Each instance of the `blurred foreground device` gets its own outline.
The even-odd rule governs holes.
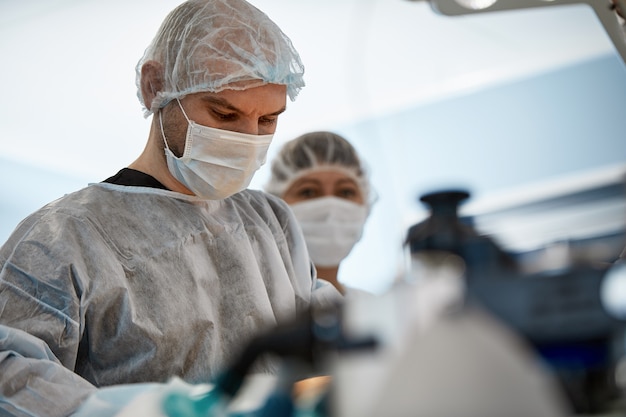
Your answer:
[[[442,253],[454,254],[465,262],[465,274],[466,302],[481,306],[525,339],[559,380],[576,413],[587,414],[606,411],[620,400],[620,393],[616,383],[616,370],[624,352],[624,322],[609,314],[603,303],[602,292],[603,284],[609,275],[615,276],[617,270],[624,271],[621,275],[622,281],[626,283],[626,268],[617,265],[595,263],[588,261],[574,261],[556,268],[532,271],[522,268],[515,255],[503,250],[489,237],[479,234],[471,224],[458,217],[458,206],[470,196],[463,189],[424,195],[420,200],[430,208],[430,217],[408,229],[406,242],[413,261],[423,262],[424,257],[441,258]]]

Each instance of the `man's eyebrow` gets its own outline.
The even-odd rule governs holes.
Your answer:
[[[268,114],[268,116],[277,116],[284,112],[286,110],[286,106],[283,106],[282,108],[275,112]]]
[[[220,106],[222,107],[238,113],[242,113],[240,109],[233,105],[227,100],[223,98],[214,96],[203,96],[202,99],[205,102]],[[275,112],[269,114],[266,116],[278,116],[286,110],[286,106],[284,106]]]
[[[241,112],[238,108],[234,106],[228,101],[227,100],[220,97],[210,96],[207,95],[202,97],[202,101],[203,101],[223,107],[237,112]]]

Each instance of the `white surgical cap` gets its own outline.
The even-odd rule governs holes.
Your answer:
[[[331,169],[337,170],[344,173],[355,180],[362,193],[367,205],[371,206],[375,199],[375,194],[371,189],[369,179],[365,168],[355,149],[346,139],[339,135],[331,132],[319,131],[304,134],[286,143],[272,162],[270,179],[265,186],[265,191],[282,198],[284,194],[295,181],[310,172]]]
[[[268,16],[244,0],[189,0],[176,8],[166,17],[154,39],[136,66],[136,84],[138,88],[138,97],[144,108],[146,117],[172,100],[189,94],[206,91],[217,92],[227,89],[242,90],[270,83],[286,85],[289,97],[293,101],[304,84],[303,78],[304,68],[297,52],[289,39]],[[141,69],[144,63],[152,60],[161,63],[165,82],[148,109],[141,93]]]

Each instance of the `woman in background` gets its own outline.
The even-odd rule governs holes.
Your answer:
[[[346,294],[346,288],[338,280],[338,272],[341,261],[346,258],[360,238],[373,201],[371,186],[361,160],[353,146],[344,138],[332,132],[320,131],[305,134],[286,143],[272,163],[270,179],[265,188],[266,191],[281,198],[290,205],[301,226],[310,255],[319,277],[330,282],[342,293]]]

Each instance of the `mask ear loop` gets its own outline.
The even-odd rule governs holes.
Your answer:
[[[162,109],[159,109],[158,116],[159,114],[159,122],[161,131],[161,135],[163,139],[165,147],[167,150],[173,153],[169,147],[164,132],[162,121]],[[178,103],[180,110],[181,108],[182,113],[187,121],[189,126],[191,126],[193,122],[191,122],[183,108],[178,98],[176,98],[176,102]],[[190,146],[190,141],[188,137],[186,140],[184,153],[183,154],[184,157],[187,152],[188,146]]]
[[[164,142],[165,148],[171,152],[171,151],[168,145],[164,132],[162,121],[162,109],[159,109],[158,116],[159,114],[159,122],[160,126],[161,134],[162,137]]]
[[[159,120],[161,131],[161,135],[163,139],[166,148],[171,151],[169,147],[165,136],[163,127],[162,122],[162,109],[159,109]],[[178,98],[176,98],[176,102],[178,103],[180,110],[181,108],[182,113],[189,124],[191,124],[191,122],[183,108]]]
[[[178,98],[176,98],[176,100],[184,116],[190,125],[192,123],[188,117],[181,104]]]

